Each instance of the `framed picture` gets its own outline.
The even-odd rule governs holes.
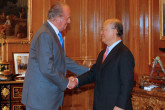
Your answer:
[[[165,40],[165,0],[159,0],[159,10],[160,24],[160,40]]]
[[[29,53],[14,53],[14,60],[15,74],[20,74],[20,75],[16,77],[25,77],[25,75],[27,68],[28,61],[29,55]]]
[[[5,38],[8,43],[14,43],[21,42],[21,43],[25,42],[29,42],[31,37],[31,27],[32,9],[31,11],[32,5],[32,0],[0,0],[1,4],[0,2],[0,35],[5,35]]]

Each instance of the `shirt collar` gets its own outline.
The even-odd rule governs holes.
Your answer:
[[[113,48],[122,41],[120,40],[114,43],[110,46],[107,46],[107,47],[109,50],[107,54],[108,55]]]
[[[56,26],[54,26],[48,19],[47,21],[51,26],[57,35],[58,35],[59,31]]]

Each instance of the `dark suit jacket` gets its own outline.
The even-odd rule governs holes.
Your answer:
[[[130,94],[132,90],[133,86],[134,76],[134,71],[133,73],[134,67],[134,60],[133,56],[127,47],[121,42],[115,46],[108,55],[103,63],[102,65],[102,63],[103,55],[105,51],[106,50],[101,51],[99,55],[95,64],[91,67],[90,71],[78,77],[79,83],[78,87],[79,86],[93,82],[95,82],[94,95],[94,105],[96,109],[97,110],[113,110],[114,106],[117,106],[124,109],[130,110],[129,107],[132,108],[130,100]]]
[[[24,82],[23,88],[22,99],[22,103],[35,109],[44,110],[58,110],[59,106],[62,105],[63,98],[64,94],[64,90],[65,90],[68,84],[68,79],[64,76],[66,76],[66,71],[67,69],[79,75],[89,70],[85,67],[77,64],[77,63],[65,56],[65,54],[61,46],[58,38],[56,34],[53,29],[48,22],[45,22],[36,33],[34,37],[33,38],[30,49],[29,59],[28,66]]]

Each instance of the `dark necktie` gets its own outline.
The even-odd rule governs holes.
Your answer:
[[[62,35],[59,31],[58,35],[60,38],[60,43],[63,50],[64,52],[64,48]]]

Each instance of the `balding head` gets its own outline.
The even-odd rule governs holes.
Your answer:
[[[108,25],[112,28],[117,30],[117,35],[118,37],[122,37],[123,33],[123,26],[120,20],[118,19],[107,19],[104,23],[103,25]]]
[[[110,46],[116,42],[120,40],[121,40],[121,38],[123,34],[123,26],[120,20],[116,19],[107,19],[103,24],[101,32],[102,42],[109,46]]]

